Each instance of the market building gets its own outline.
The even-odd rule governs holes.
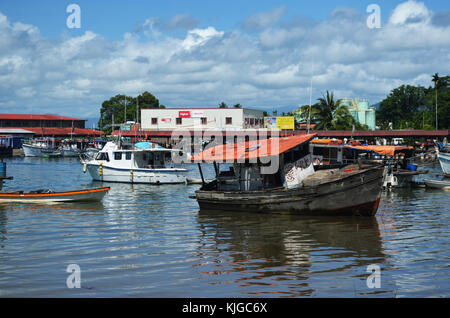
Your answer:
[[[71,137],[77,137],[82,138],[96,136],[100,136],[105,134],[101,131],[85,128],[85,124],[86,120],[77,118],[54,115],[40,114],[0,114],[0,129],[5,135],[8,130],[11,135],[18,136],[16,135],[24,136],[28,134],[34,134],[35,137],[39,136],[44,137],[58,137],[62,138]]]

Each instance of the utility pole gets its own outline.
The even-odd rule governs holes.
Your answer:
[[[310,99],[308,115],[307,126],[307,132],[309,135],[310,129],[310,121],[311,117],[312,103],[312,87],[313,83],[314,67],[314,62],[312,65],[311,79],[310,84]]]
[[[124,117],[124,122],[125,124],[127,120],[126,115],[126,111],[127,101],[125,96],[125,102]]]
[[[136,113],[136,125],[139,121],[139,94],[137,97]]]
[[[436,84],[436,92],[435,96],[436,110],[436,130],[438,130],[438,114],[437,99],[437,81]]]

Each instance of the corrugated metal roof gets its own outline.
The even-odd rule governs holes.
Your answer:
[[[45,128],[26,128],[26,130],[33,132],[37,135],[41,135],[52,136],[52,135],[57,136],[67,135],[68,136],[72,135],[74,136],[78,135],[82,136],[91,135],[103,135],[104,133],[105,132],[90,129],[78,128],[74,128],[72,131],[72,128],[49,128],[43,127]]]
[[[8,128],[0,128],[0,134],[34,134],[34,132],[30,130],[21,129],[15,128],[10,129]]]
[[[0,114],[0,119],[13,120],[63,120],[86,121],[86,119],[83,119],[68,117],[56,115],[40,114]]]
[[[204,151],[193,156],[191,160],[195,162],[234,162],[240,160],[248,160],[266,157],[277,156],[310,140],[316,135],[314,134],[307,134],[287,137],[271,138],[259,140],[252,140],[241,142],[214,146]]]

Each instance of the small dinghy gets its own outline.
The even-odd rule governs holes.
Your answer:
[[[39,203],[62,202],[89,201],[101,201],[105,195],[110,189],[110,186],[101,188],[79,190],[60,192],[55,192],[49,189],[32,191],[25,193],[23,191],[19,191],[6,193],[0,193],[0,202],[22,202]]]
[[[427,187],[437,189],[450,190],[450,181],[444,180],[433,180],[425,179],[423,180],[426,186]]]

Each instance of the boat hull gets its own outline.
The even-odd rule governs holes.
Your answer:
[[[266,212],[285,213],[305,215],[351,215],[372,216],[376,214],[379,205],[385,171],[383,167],[377,167],[350,174],[337,180],[312,186],[305,186],[299,189],[285,190],[240,191],[230,192],[200,190],[196,191],[196,197],[201,210],[219,210],[249,212]]]
[[[177,184],[186,183],[185,169],[178,169],[170,168],[162,169],[133,169],[114,168],[103,165],[100,170],[100,165],[96,164],[86,164],[86,169],[95,181],[129,183],[156,184]]]
[[[80,153],[82,153],[78,150],[70,149],[62,149],[61,151],[61,155],[64,157],[79,157]]]
[[[438,156],[441,167],[445,175],[446,174],[450,174],[450,153],[438,153]]]
[[[55,150],[57,149],[39,147],[25,144],[23,144],[22,147],[24,151],[24,156],[27,157],[33,157],[54,156],[58,156],[61,154]]]
[[[437,189],[448,190],[450,190],[450,181],[438,180],[432,180],[424,179],[424,184],[425,182],[426,187]]]
[[[62,202],[93,201],[101,201],[105,195],[110,189],[109,187],[102,188],[81,190],[61,192],[41,193],[26,193],[22,194],[18,193],[0,193],[0,202],[17,202],[40,203]]]

